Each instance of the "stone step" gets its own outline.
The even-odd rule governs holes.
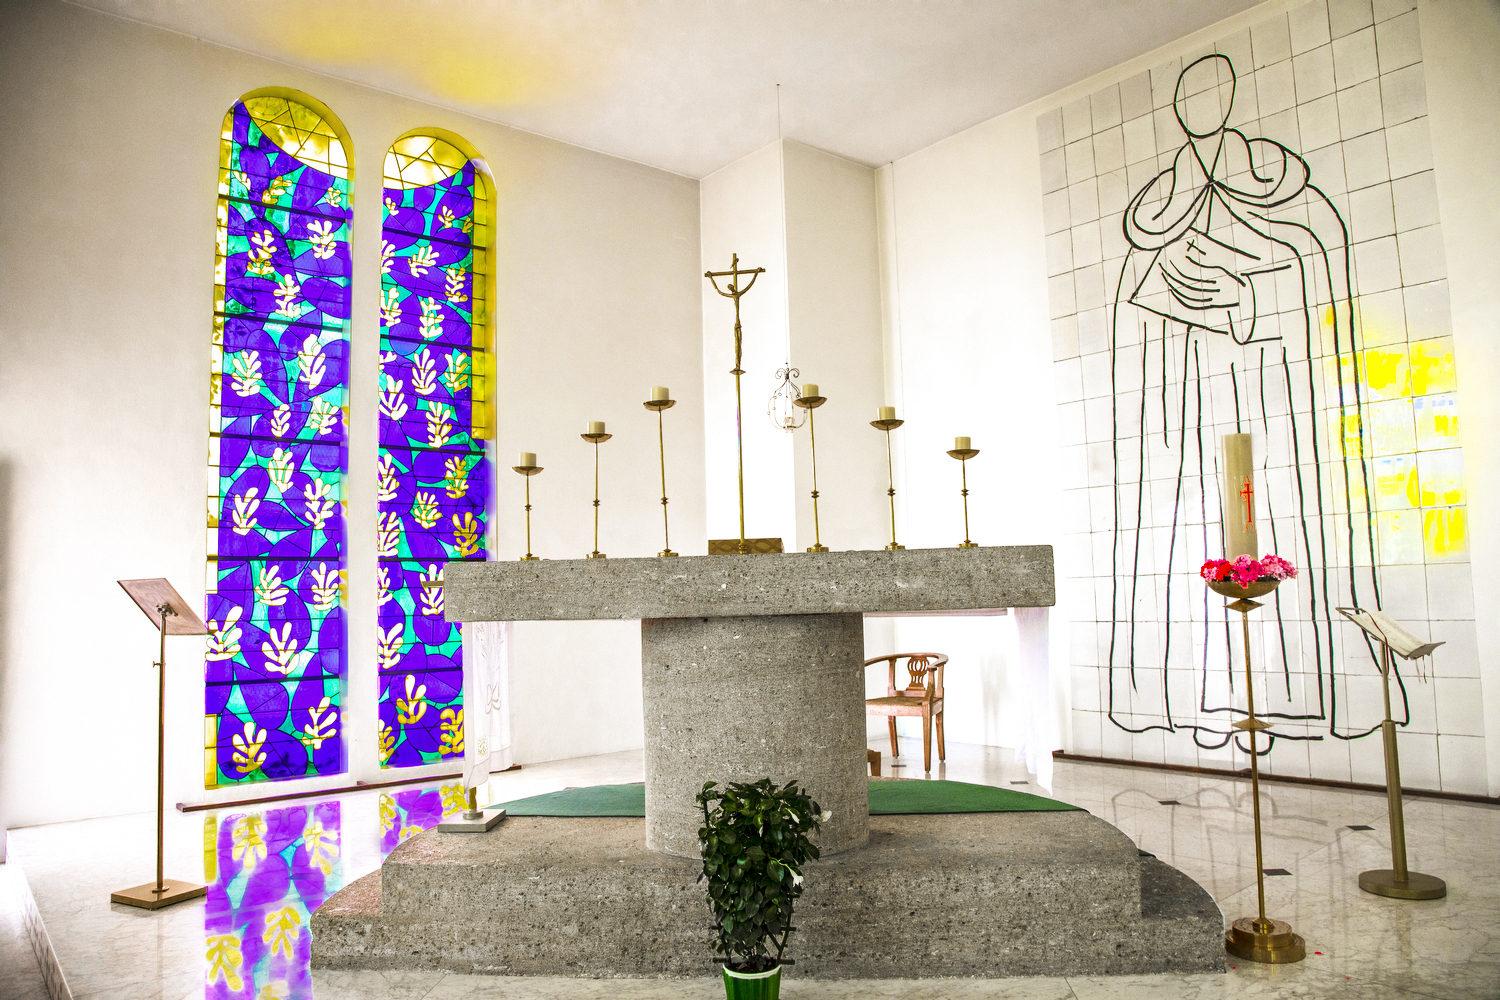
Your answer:
[[[1067,975],[1223,971],[1222,915],[1210,896],[1191,880],[1154,859],[1142,858],[1129,838],[1097,817],[1082,811],[871,817],[869,844],[810,864],[787,956],[797,962],[788,975],[817,978]],[[710,918],[697,862],[646,850],[643,819],[512,817],[488,834],[424,833],[397,847],[381,869],[334,894],[312,917],[314,968],[441,969],[469,973],[602,976],[704,976],[716,974],[710,947]]]

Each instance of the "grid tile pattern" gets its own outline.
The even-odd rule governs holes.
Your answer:
[[[1262,549],[1284,555],[1302,569],[1254,618],[1257,708],[1276,722],[1272,770],[1346,780],[1383,781],[1378,740],[1362,740],[1383,718],[1379,670],[1366,644],[1331,609],[1352,603],[1383,607],[1419,634],[1444,641],[1425,680],[1403,663],[1392,686],[1407,784],[1474,793],[1485,788],[1467,529],[1466,490],[1445,268],[1415,4],[1315,1],[1038,117],[1047,267],[1070,533],[1058,556],[1070,609],[1074,747],[1082,753],[1219,766],[1233,754],[1229,724],[1244,711],[1244,678],[1238,626],[1195,577],[1200,562],[1223,553],[1218,441],[1224,433],[1251,432],[1257,456]]]

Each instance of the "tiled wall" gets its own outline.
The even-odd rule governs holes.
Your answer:
[[[1417,633],[1446,641],[1420,676],[1404,661],[1393,689],[1405,785],[1483,793],[1485,772],[1464,475],[1443,246],[1437,209],[1417,14],[1412,2],[1317,0],[1038,118],[1055,365],[1071,534],[1058,557],[1071,628],[1073,751],[1216,767],[1246,760],[1229,742],[1245,701],[1239,622],[1196,578],[1202,559],[1223,555],[1218,439],[1227,432],[1250,431],[1258,458],[1261,548],[1292,560],[1302,572],[1252,617],[1257,709],[1273,716],[1275,740],[1263,766],[1295,775],[1383,782],[1378,730],[1383,706],[1378,668],[1365,644],[1329,605],[1381,606]],[[1207,175],[1247,195],[1220,199],[1211,215],[1199,212]],[[1246,144],[1201,124],[1223,108]],[[1201,165],[1174,108],[1180,78]],[[1150,230],[1178,219],[1189,222],[1154,240]],[[1297,154],[1282,164],[1277,149],[1266,138]],[[1311,187],[1297,183],[1301,158]]]

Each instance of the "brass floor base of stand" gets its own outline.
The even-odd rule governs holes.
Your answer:
[[[892,543],[885,546],[885,550],[904,550],[906,546],[898,544]]]
[[[807,547],[806,551],[812,553],[823,552],[827,552],[829,551],[828,547],[820,545],[810,546],[812,547]]]
[[[467,811],[461,812],[439,823],[437,829],[442,832],[455,833],[481,833],[488,832],[506,818],[506,809],[482,810],[472,814]]]
[[[679,557],[678,553],[669,549],[664,549],[658,553],[658,557]]]
[[[1254,917],[1244,917],[1234,922],[1225,934],[1225,948],[1231,954],[1243,959],[1266,964],[1285,964],[1303,960],[1305,956],[1305,943],[1302,937],[1292,932],[1290,925],[1281,920],[1269,919],[1270,929],[1267,933],[1257,933],[1253,926],[1258,920]]]
[[[959,543],[957,547],[962,548],[974,548],[979,547],[979,544],[971,541],[966,541]]]
[[[172,879],[164,879],[162,883],[163,891],[158,894],[156,883],[150,883],[111,893],[111,902],[153,910],[158,909],[181,902],[205,896],[207,891],[205,886]]]
[[[606,553],[595,551],[586,555],[586,559],[592,559],[607,558]]]
[[[1358,878],[1359,887],[1363,890],[1375,894],[1393,898],[1419,900],[1443,898],[1446,894],[1446,882],[1441,878],[1416,872],[1409,872],[1406,880],[1397,880],[1395,870],[1381,869],[1362,872]]]

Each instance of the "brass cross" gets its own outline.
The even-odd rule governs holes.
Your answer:
[[[723,272],[705,272],[705,277],[709,278],[715,289],[721,296],[733,298],[735,306],[734,342],[735,346],[735,366],[731,373],[737,375],[744,374],[741,368],[742,350],[742,332],[739,309],[741,296],[750,290],[759,275],[765,271],[763,267],[747,270],[738,268],[738,257],[736,252],[732,257],[731,269]],[[728,291],[720,289],[716,282],[718,277],[729,277]],[[742,288],[738,286],[738,278],[743,275],[750,275],[750,281]]]

